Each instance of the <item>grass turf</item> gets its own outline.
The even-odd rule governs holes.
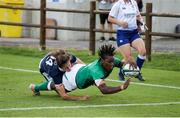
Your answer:
[[[132,83],[127,90],[115,94],[109,95],[102,95],[98,89],[94,86],[88,88],[83,90],[77,90],[69,94],[72,95],[90,95],[91,99],[87,101],[64,101],[57,96],[55,92],[41,92],[42,95],[38,97],[33,97],[31,92],[28,88],[29,83],[40,83],[44,80],[42,76],[38,73],[38,64],[40,60],[46,52],[40,52],[35,49],[20,49],[12,48],[0,47],[0,67],[8,67],[16,69],[32,70],[36,72],[26,72],[14,70],[0,69],[0,85],[1,83],[0,92],[0,117],[49,117],[47,116],[56,117],[127,117],[179,117],[180,115],[179,108],[180,110],[180,104],[156,105],[151,105],[149,103],[155,103],[180,102],[180,89],[176,89],[165,87],[156,87],[141,85],[134,84]],[[152,62],[146,62],[145,67],[142,71],[144,76],[146,80],[143,84],[148,84],[170,86],[180,88],[180,79],[179,64],[180,58],[179,54],[154,54]],[[98,57],[96,56],[87,56],[86,51],[81,51],[83,54],[79,53],[80,51],[71,51],[87,63],[88,63]],[[118,80],[117,75],[119,69],[114,69],[113,73],[107,78],[110,80]],[[43,109],[21,110],[12,110],[9,108],[41,108]],[[116,82],[107,81],[107,84],[111,86],[117,86],[122,83]],[[105,108],[104,106],[98,107],[92,107],[92,105],[106,105],[109,104],[113,105]],[[120,105],[123,104],[129,104],[133,106],[113,106],[116,105]],[[133,78],[131,82],[140,83],[137,79]],[[172,62],[171,64],[165,64],[164,60]],[[149,105],[134,105],[135,104],[143,104],[148,103]],[[80,106],[80,108],[75,108],[75,106]],[[52,109],[49,107],[57,107]],[[87,106],[84,108],[81,106]],[[5,111],[2,110],[9,109]]]

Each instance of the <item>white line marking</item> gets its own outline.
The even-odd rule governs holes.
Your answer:
[[[180,89],[180,87],[170,86],[165,85],[151,84],[143,83],[131,82],[131,84],[140,85],[146,86],[157,87],[163,88],[176,89]],[[116,80],[112,80],[108,79],[107,81],[117,82],[121,82],[123,81]]]
[[[35,110],[50,109],[72,109],[87,108],[92,108],[107,107],[121,107],[136,106],[155,106],[159,105],[157,106],[164,105],[176,105],[180,104],[180,102],[167,102],[165,103],[150,103],[134,104],[112,104],[96,105],[88,105],[84,106],[86,105],[82,106],[65,106],[53,107],[55,106],[51,107],[37,107],[21,108],[10,108],[0,109],[0,111],[15,111],[30,110]]]
[[[16,69],[8,67],[4,67],[0,66],[0,69],[8,70],[12,70],[16,71],[25,72],[38,73],[40,72],[37,71],[30,70],[24,69]]]
[[[176,89],[180,89],[180,87],[173,86],[163,85],[153,84],[139,83],[135,82],[131,82],[131,84],[140,85],[147,86],[156,87],[163,88]],[[0,66],[0,69],[11,70],[18,71],[23,72],[21,71],[26,72],[39,73],[38,71],[29,70],[25,69],[16,69],[8,67],[4,67]],[[117,82],[121,82],[123,81],[116,80],[112,80],[108,79],[106,81]]]

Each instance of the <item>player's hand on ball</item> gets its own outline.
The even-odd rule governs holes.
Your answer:
[[[122,71],[124,75],[124,76],[129,77],[136,77],[140,72],[140,70],[138,66],[135,68],[133,67],[129,64],[125,64],[122,69]]]
[[[129,60],[130,67],[135,68],[137,68],[137,65],[135,61],[131,60],[130,62]]]
[[[130,64],[130,67],[135,68],[137,68],[137,65],[133,58],[134,57],[129,56],[131,57],[126,58],[128,59],[123,59],[123,61],[122,61],[124,65],[129,64]]]

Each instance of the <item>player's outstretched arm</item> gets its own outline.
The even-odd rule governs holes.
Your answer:
[[[77,100],[88,100],[89,98],[89,96],[69,96],[65,90],[64,86],[65,85],[61,84],[57,86],[55,86],[57,91],[59,95],[60,96],[64,99],[62,100],[72,100],[76,101]]]
[[[119,92],[128,88],[130,81],[130,79],[126,80],[128,81],[124,81],[126,82],[121,85],[116,87],[110,87],[106,85],[105,81],[102,81],[98,87],[103,94],[111,94]]]

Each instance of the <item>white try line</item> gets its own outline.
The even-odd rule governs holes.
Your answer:
[[[131,84],[140,85],[154,87],[166,88],[173,89],[180,89],[180,87],[170,86],[165,85],[151,84],[143,83],[131,82]],[[111,79],[107,80],[107,81],[118,82],[122,82],[118,80],[109,80]]]
[[[137,106],[153,106],[168,105],[179,105],[180,103],[180,102],[167,102],[165,103],[149,103],[135,104],[137,103],[133,104],[112,104],[96,105],[91,105],[75,106],[58,106],[54,107],[56,106],[44,107],[36,107],[20,108],[8,108],[0,109],[0,111],[20,111],[31,110],[35,110],[50,109],[72,109],[87,108],[93,108],[108,107],[122,107]]]
[[[180,87],[172,86],[163,85],[153,84],[141,83],[135,82],[131,82],[131,84],[140,85],[154,87],[164,88],[175,89],[180,89]],[[13,68],[0,66],[0,69],[9,70],[11,70],[23,72],[40,73],[37,71],[30,70],[24,69],[15,69]],[[112,80],[108,79],[106,81],[117,82],[121,82],[123,81],[116,80]]]
[[[0,66],[0,69],[8,70],[12,70],[16,71],[25,72],[36,73],[40,73],[37,71],[30,70],[24,69],[16,69],[8,67],[4,67]]]

